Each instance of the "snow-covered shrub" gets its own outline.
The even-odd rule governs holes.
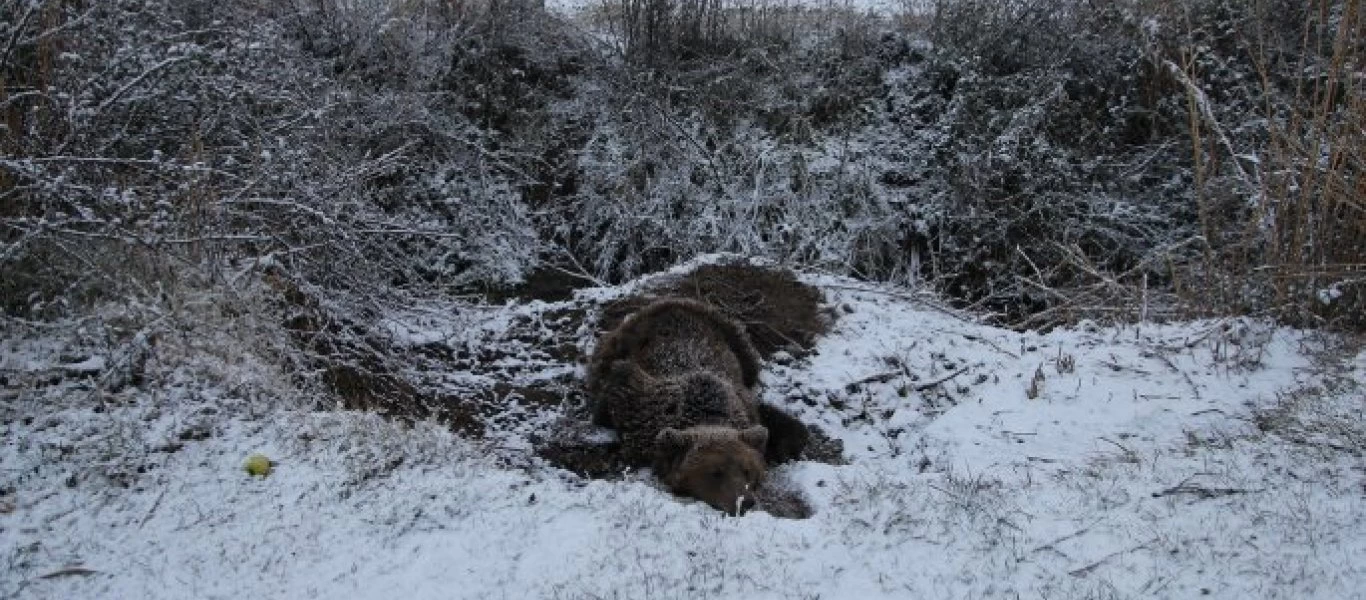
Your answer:
[[[1360,327],[1364,280],[1358,264],[1366,249],[1366,215],[1353,197],[1359,194],[1363,163],[1362,127],[1366,112],[1359,66],[1366,60],[1366,21],[1353,3],[1329,0],[1307,2],[1202,0],[1188,3],[1155,2],[1145,8],[1151,13],[1143,23],[1153,68],[1164,74],[1176,90],[1169,101],[1183,104],[1187,122],[1180,132],[1190,155],[1192,204],[1203,252],[1185,262],[1176,290],[1199,306],[1217,311],[1266,312],[1296,322]],[[1324,290],[1339,290],[1330,302],[1322,302]]]
[[[804,8],[770,0],[615,0],[604,3],[605,12],[626,58],[636,65],[667,70],[681,62],[704,62],[754,48],[782,48],[793,42],[793,22],[804,13]]]
[[[927,246],[933,250],[932,277],[954,296],[996,309],[1015,319],[1057,308],[1120,310],[1139,316],[1133,289],[1163,280],[1166,254],[1191,235],[1188,156],[1172,138],[1186,118],[1179,105],[1166,101],[1171,91],[1151,64],[1139,14],[1108,3],[1098,8],[1064,0],[1041,0],[1003,3],[947,0],[939,4],[929,33],[936,43],[922,77],[906,80],[903,100],[891,109],[906,122],[917,123],[929,146],[923,163],[930,193]],[[1071,306],[1087,286],[1106,280],[1112,289],[1086,295],[1086,307]]]
[[[485,82],[460,71],[462,45],[477,28],[494,28],[504,19],[485,10],[457,15],[449,2],[318,2],[290,8],[233,2],[72,3],[8,0],[3,12],[19,17],[0,26],[14,45],[4,56],[5,157],[0,164],[0,192],[4,193],[0,294],[7,311],[33,313],[81,300],[156,293],[159,286],[197,285],[234,277],[250,260],[265,259],[326,287],[374,293],[435,283],[514,280],[536,259],[536,242],[520,197],[533,178],[524,171],[535,151],[518,154],[499,148],[468,108]],[[507,98],[493,98],[488,105],[519,105]]]
[[[1291,318],[1313,308],[1314,289],[1361,288],[1348,256],[1361,256],[1361,213],[1334,191],[1357,188],[1356,142],[1360,83],[1345,75],[1360,57],[1361,18],[1338,1],[1317,3],[1203,1],[1178,3],[1161,0],[1107,3],[1042,0],[999,2],[941,0],[928,27],[933,44],[922,71],[896,79],[887,120],[908,125],[907,161],[882,179],[910,185],[912,205],[924,218],[931,278],[955,296],[1038,325],[1079,315],[1149,317],[1171,311],[1236,312],[1271,309]],[[1309,150],[1315,139],[1324,140],[1328,148]],[[1331,165],[1306,173],[1305,165]]]
[[[872,101],[881,93],[884,61],[875,51],[877,43],[864,40],[869,31],[852,28],[829,34],[795,51],[772,53],[756,49],[730,57],[642,74],[607,75],[606,86],[591,89],[556,110],[571,111],[584,126],[582,147],[573,158],[577,184],[561,196],[569,206],[555,230],[567,247],[600,278],[630,277],[700,253],[730,251],[846,271],[860,266],[861,256],[881,242],[883,230],[896,224],[886,218],[887,204],[869,196],[869,171],[835,135],[865,126]]]
[[[66,302],[174,287],[184,275],[175,263],[222,266],[224,248],[259,241],[254,234],[225,228],[224,205],[249,191],[243,165],[255,160],[244,133],[254,127],[264,130],[277,114],[281,68],[253,69],[262,56],[246,29],[223,30],[212,27],[222,9],[209,2],[70,3],[6,1],[0,12],[17,17],[2,24],[4,38],[14,41],[3,57],[5,130],[1,190],[6,195],[0,261],[7,275],[1,293],[7,311],[28,312]]]
[[[0,161],[0,298],[9,313],[50,314],[82,301],[233,281],[263,262],[286,269],[304,283],[366,298],[507,286],[546,261],[598,280],[627,278],[706,252],[733,251],[880,280],[931,283],[958,299],[1036,326],[1079,316],[1134,318],[1187,310],[1234,311],[1298,305],[1296,315],[1341,318],[1359,302],[1361,128],[1359,14],[1339,2],[1258,1],[1246,11],[1230,0],[1117,2],[941,0],[922,33],[898,22],[832,8],[667,4],[666,34],[704,41],[691,51],[669,41],[670,60],[643,67],[532,3],[417,0],[300,0],[276,4],[154,0],[81,5],[53,0],[1,0],[0,39],[14,40],[3,56],[4,157]]]

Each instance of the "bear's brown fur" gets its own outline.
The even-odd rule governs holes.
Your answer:
[[[770,442],[768,429],[762,426],[756,392],[760,360],[742,328],[705,304],[690,300],[668,299],[656,301],[630,317],[601,340],[589,366],[588,389],[594,401],[594,423],[618,429],[623,457],[628,464],[652,465],[657,476],[677,494],[696,498],[734,515],[753,505],[753,494],[765,475],[764,453]]]

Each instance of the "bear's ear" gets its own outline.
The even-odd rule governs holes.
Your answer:
[[[671,482],[671,477],[686,456],[693,440],[683,431],[672,428],[665,428],[658,433],[655,439],[655,452],[654,469],[656,475],[667,482]]]
[[[740,431],[739,437],[742,441],[762,454],[765,450],[769,434],[768,430],[762,426],[754,426]]]

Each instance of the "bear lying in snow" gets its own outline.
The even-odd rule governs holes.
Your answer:
[[[594,423],[619,430],[623,458],[628,464],[653,466],[654,472],[675,494],[693,497],[734,516],[754,506],[754,494],[763,481],[767,460],[775,462],[795,458],[806,444],[808,432],[799,421],[779,409],[758,403],[756,390],[761,362],[743,328],[705,304],[691,300],[665,299],[641,309],[600,340],[589,366],[588,389],[594,403]]]

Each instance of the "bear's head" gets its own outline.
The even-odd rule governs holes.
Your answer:
[[[765,462],[763,453],[768,437],[768,430],[761,426],[739,429],[716,426],[701,426],[682,430],[667,427],[656,436],[656,470],[660,478],[676,494],[698,499],[717,509],[733,516],[742,514],[755,505],[755,495],[765,476]]]

